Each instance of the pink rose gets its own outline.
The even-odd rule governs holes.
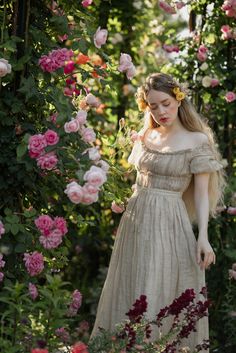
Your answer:
[[[35,285],[31,283],[29,283],[28,288],[29,293],[30,297],[34,300],[38,297],[38,291],[36,285]]]
[[[58,135],[55,131],[51,130],[47,130],[44,135],[45,139],[46,139],[47,145],[53,145],[57,144],[59,140],[59,136]]]
[[[87,116],[87,112],[83,110],[79,110],[76,115],[76,119],[81,125],[86,123]]]
[[[236,98],[236,94],[234,92],[230,91],[228,92],[227,92],[224,98],[225,98],[228,103],[233,102]]]
[[[0,221],[0,240],[3,233],[4,235],[5,231],[5,228],[1,220]]]
[[[92,184],[99,187],[100,186],[104,183],[107,179],[105,172],[100,168],[95,166],[92,166],[84,175],[84,180],[91,184]]]
[[[232,215],[236,215],[236,207],[228,207],[227,212],[228,214]]]
[[[34,222],[36,226],[41,232],[45,233],[49,232],[52,228],[54,224],[54,222],[50,216],[46,215],[42,215],[37,218],[36,218]]]
[[[89,205],[93,203],[98,201],[98,192],[96,193],[89,193],[91,194],[87,193],[89,194],[84,193],[84,195],[82,201],[83,204]]]
[[[101,29],[101,27],[98,27],[98,28],[95,34],[94,35],[94,44],[97,48],[101,48],[101,46],[105,44],[107,39],[108,33],[109,32],[105,29]]]
[[[128,69],[126,72],[126,75],[129,80],[133,78],[134,77],[136,73],[136,69],[133,63]]]
[[[0,77],[3,77],[10,73],[11,73],[11,66],[8,62],[8,61],[2,58],[0,60]]]
[[[43,235],[42,234],[39,238],[39,241],[43,246],[46,249],[52,249],[56,248],[61,244],[62,240],[62,234],[60,230],[58,229],[53,229],[47,236]]]
[[[64,67],[64,74],[68,74],[72,73],[75,69],[75,66],[73,61],[69,61]]]
[[[164,1],[159,1],[159,4],[160,8],[161,8],[166,12],[170,14],[175,14],[176,12],[174,8]]]
[[[99,150],[95,147],[91,147],[93,148],[90,148],[87,150],[89,155],[89,159],[95,161],[100,159],[101,157]]]
[[[197,59],[202,62],[206,61],[207,59],[207,55],[203,53],[199,52],[197,54]]]
[[[230,279],[232,279],[236,280],[236,271],[235,271],[231,269],[229,271],[229,275]]]
[[[86,183],[83,186],[84,195],[85,194],[94,194],[98,193],[99,189],[100,188],[92,184]]]
[[[84,142],[91,143],[95,141],[96,139],[96,135],[93,129],[91,128],[85,128],[81,130],[81,135]]]
[[[199,49],[198,47],[198,52],[205,54],[206,54],[208,50],[206,46],[204,45],[200,45]]]
[[[98,164],[102,170],[106,173],[107,173],[110,167],[108,163],[107,162],[103,160],[100,160],[96,162],[97,166]]]
[[[91,107],[95,107],[95,108],[99,107],[100,103],[97,97],[96,97],[91,93],[89,93],[85,98],[86,104],[87,104]]]
[[[66,188],[64,192],[66,193],[71,202],[77,204],[81,202],[83,197],[83,189],[77,182],[73,181],[74,182],[69,183]]]
[[[32,254],[24,253],[24,259],[26,268],[30,276],[35,276],[39,274],[43,271],[44,267],[44,263],[43,256],[42,254],[36,251],[35,250]]]
[[[31,158],[36,158],[40,156],[43,153],[44,149],[47,145],[47,143],[44,135],[40,134],[38,134],[30,137],[29,140],[28,147]]]
[[[5,261],[2,260],[3,256],[4,255],[0,254],[0,268],[4,268],[5,264]]]
[[[72,120],[64,124],[64,129],[66,133],[77,132],[80,128],[80,124],[78,119],[70,119]]]
[[[121,72],[123,72],[127,70],[131,65],[132,63],[132,59],[130,55],[125,53],[121,53],[120,57],[118,70]]]
[[[83,0],[82,2],[82,6],[86,8],[87,7],[92,4],[93,0]]]
[[[2,282],[4,277],[4,273],[2,272],[0,272],[0,282]]]
[[[114,213],[120,213],[124,212],[125,208],[124,209],[124,204],[117,204],[114,200],[111,205],[111,208]]]
[[[215,87],[219,85],[219,80],[215,78],[212,78],[211,83],[211,87]]]
[[[58,159],[55,153],[56,152],[50,152],[40,156],[37,160],[37,164],[41,169],[52,170],[56,165],[58,161]]]
[[[75,290],[72,294],[72,301],[68,310],[67,316],[74,316],[76,315],[78,310],[81,306],[82,302],[82,294],[77,290]]]
[[[184,7],[185,6],[187,5],[185,3],[180,1],[180,2],[175,3],[177,9],[180,9]]]
[[[68,232],[67,223],[63,217],[55,217],[54,220],[54,224],[55,228],[59,229],[62,235],[64,235]]]

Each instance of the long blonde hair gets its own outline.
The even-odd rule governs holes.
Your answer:
[[[214,134],[207,122],[207,119],[201,116],[196,110],[194,106],[186,96],[181,102],[181,104],[178,109],[179,118],[182,124],[188,131],[201,132],[207,135],[211,149],[216,159],[219,163],[222,158],[217,146]],[[172,89],[178,86],[183,93],[185,91],[184,87],[176,81],[170,75],[162,73],[154,73],[148,76],[144,84],[138,88],[136,95],[137,102],[141,111],[147,112],[148,103],[147,100],[147,95],[151,89],[164,92],[175,98],[176,96]],[[215,218],[217,206],[224,206],[224,191],[226,184],[226,175],[224,169],[222,169],[210,173],[208,193],[209,197],[209,216]],[[196,215],[196,211],[194,203],[194,179],[192,178],[187,190],[184,192],[183,197],[191,223],[196,223],[197,219]],[[153,118],[151,114],[146,115],[149,121],[146,128],[157,128],[159,125]]]

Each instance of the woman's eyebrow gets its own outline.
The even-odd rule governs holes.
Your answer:
[[[148,104],[152,105],[157,105],[157,103],[155,102],[151,103]],[[168,98],[167,98],[163,100],[160,102],[162,103],[168,100]]]

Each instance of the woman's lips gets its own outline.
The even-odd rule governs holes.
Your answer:
[[[162,118],[161,117],[160,122],[165,122],[169,119],[167,118]]]

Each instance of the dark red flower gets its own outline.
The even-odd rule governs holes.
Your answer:
[[[146,295],[141,295],[139,299],[137,299],[133,305],[133,309],[131,309],[124,315],[128,315],[128,316],[130,320],[139,323],[143,315],[146,311],[147,310],[147,306]]]
[[[190,303],[194,301],[195,295],[194,289],[186,289],[179,297],[175,299],[169,307],[168,314],[175,315],[179,315],[181,311],[185,308],[187,308]]]

